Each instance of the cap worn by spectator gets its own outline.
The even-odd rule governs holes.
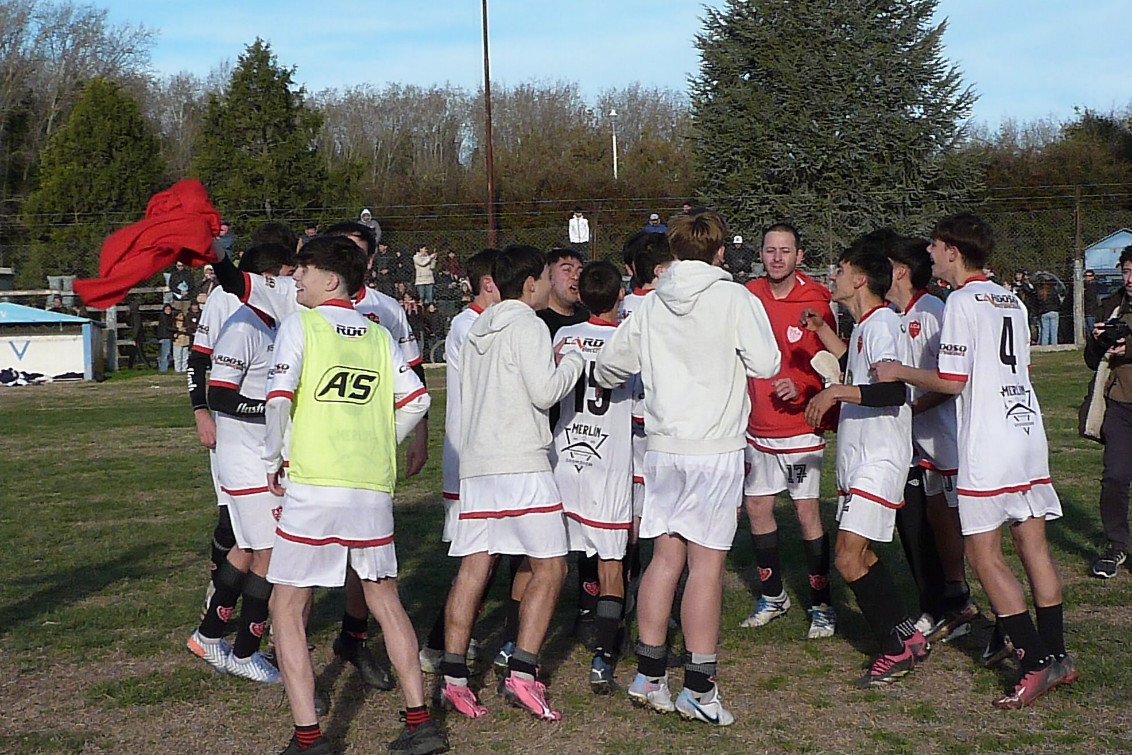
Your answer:
[[[649,220],[651,221],[655,220],[658,221],[660,220],[660,216],[658,214],[654,213],[650,215]]]
[[[740,235],[736,235],[733,239],[733,244],[737,245],[741,245],[743,242],[743,237]]]

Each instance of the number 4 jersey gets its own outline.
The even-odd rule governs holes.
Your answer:
[[[1026,310],[1016,296],[979,275],[949,295],[944,311],[938,366],[940,376],[965,383],[957,403],[959,461],[958,492],[961,497],[981,498],[1028,491],[1037,486],[1051,486],[1048,462],[1048,449],[1041,411],[1030,378],[1030,338]]]
[[[615,324],[591,316],[589,321],[559,329],[556,340],[563,341],[562,354],[577,351],[585,360],[584,370],[573,391],[560,401],[560,418],[554,432],[551,460],[567,516],[592,526],[625,526],[632,518],[632,419],[633,397],[630,384],[599,391],[594,372],[597,355],[616,328]]]

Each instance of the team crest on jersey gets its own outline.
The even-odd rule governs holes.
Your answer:
[[[370,312],[364,314],[365,317],[376,324],[380,324],[380,318],[376,313]]]
[[[922,331],[921,325],[918,320],[912,320],[908,325],[908,332],[910,336],[914,339],[918,337]]]
[[[314,396],[315,401],[327,403],[345,403],[361,405],[367,404],[373,396],[374,390],[380,383],[380,374],[374,371],[345,366],[335,366],[328,369],[318,381]]]
[[[601,448],[609,436],[598,427],[576,422],[565,430],[567,444],[559,453],[579,472],[593,464],[595,460],[601,460]]]
[[[801,340],[803,336],[803,331],[798,327],[794,325],[789,325],[786,332],[787,341],[792,344]]]
[[[1005,385],[999,390],[1004,402],[1005,415],[1010,426],[1021,430],[1028,435],[1036,421],[1036,414],[1032,407],[1033,392],[1024,385]]]

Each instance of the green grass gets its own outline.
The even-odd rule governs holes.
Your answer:
[[[0,752],[89,753],[275,752],[289,737],[289,716],[280,691],[216,675],[182,649],[199,613],[215,509],[207,456],[197,443],[180,376],[139,371],[102,383],[30,387],[0,391],[0,695],[6,718],[0,729]],[[730,556],[720,648],[722,690],[738,721],[727,730],[714,730],[636,709],[622,696],[594,698],[584,682],[589,658],[566,637],[574,604],[571,575],[543,656],[552,698],[567,717],[559,725],[545,726],[502,704],[490,677],[483,679],[487,719],[445,721],[454,747],[468,752],[777,752],[810,753],[1132,752],[1132,577],[1125,571],[1107,583],[1085,575],[1101,534],[1097,505],[1101,446],[1076,437],[1076,411],[1089,377],[1078,353],[1038,354],[1034,374],[1050,440],[1052,469],[1066,516],[1049,527],[1050,543],[1064,581],[1068,643],[1083,670],[1080,682],[1019,713],[994,712],[988,703],[1009,681],[1000,671],[981,669],[972,662],[986,636],[985,621],[971,637],[936,649],[929,663],[891,689],[860,691],[850,686],[871,646],[866,626],[842,581],[833,580],[840,617],[838,637],[825,642],[806,642],[807,615],[799,608],[759,631],[737,628],[751,606],[752,554],[744,523]],[[403,599],[421,635],[428,630],[455,570],[438,540],[443,515],[439,492],[443,409],[442,373],[434,372],[431,459],[423,474],[399,485],[396,512]],[[363,691],[352,671],[333,662],[330,646],[343,605],[340,592],[323,591],[315,599],[310,632],[320,683],[333,691],[334,709],[323,723],[340,752],[380,752],[398,729],[399,694]],[[797,526],[788,501],[779,506],[787,590],[804,596],[806,579]],[[489,596],[481,623],[486,648],[494,650],[504,587],[499,584]],[[909,606],[913,593],[898,543],[879,548]],[[823,500],[832,501],[832,445],[823,480]],[[631,679],[632,662],[625,662],[617,674],[624,685]],[[986,611],[986,596],[976,587],[976,598]],[[832,530],[832,506],[822,512]]]

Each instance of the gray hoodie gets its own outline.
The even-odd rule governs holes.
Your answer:
[[[547,328],[531,307],[518,300],[505,300],[485,310],[473,325],[461,350],[459,371],[461,396],[460,477],[465,478],[489,475],[551,471],[548,450],[552,441],[547,411],[573,389],[583,369],[584,361],[579,353],[566,353],[557,367]]]
[[[721,269],[696,260],[674,262],[658,279],[655,295],[649,296],[615,332],[603,349],[596,362],[595,379],[607,388],[619,385],[639,370],[644,387],[645,425],[649,450],[688,455],[719,454],[744,448],[749,409],[746,377],[770,378],[779,372],[781,357],[766,312],[760,301]]]

